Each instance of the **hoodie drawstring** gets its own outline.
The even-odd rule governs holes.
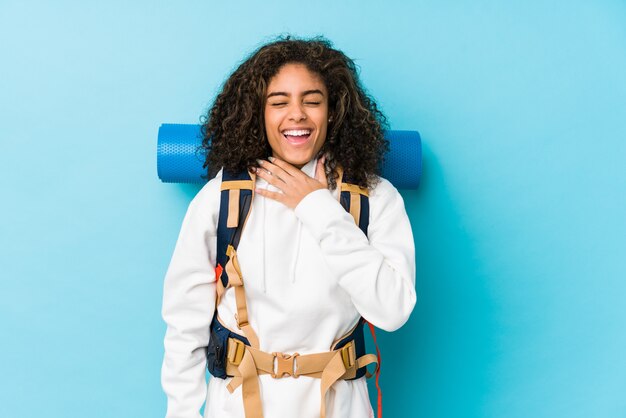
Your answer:
[[[297,262],[299,257],[300,247],[301,233],[302,223],[297,219],[297,227],[295,247],[295,252],[292,263],[290,268],[291,282],[295,284]]]
[[[261,241],[262,243],[260,251],[261,251],[262,271],[261,273],[262,277],[262,290],[265,295],[266,293],[266,270],[267,268],[265,250],[267,244],[266,239],[266,223],[265,219],[266,215],[265,204],[266,199],[261,199],[260,211],[261,213],[259,214],[262,222],[261,235],[262,233]],[[266,191],[269,187],[269,183],[266,183],[264,188]]]

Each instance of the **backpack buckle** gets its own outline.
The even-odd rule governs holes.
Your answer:
[[[247,319],[247,315],[245,315],[246,320],[241,322],[237,313],[234,314],[235,321],[236,319],[237,328],[241,330],[245,327],[249,325],[249,323]]]
[[[241,362],[243,358],[245,351],[245,344],[239,340],[234,338],[229,338],[228,343],[228,351],[227,355],[228,359],[233,365],[238,366]]]
[[[356,355],[353,341],[351,341],[339,350],[341,350],[341,355],[344,365],[347,370],[351,368],[355,365],[356,361]]]
[[[297,374],[297,364],[295,360],[299,355],[299,353],[289,354],[273,352],[273,363],[274,367],[273,370],[274,372],[270,374],[274,378],[281,378],[287,375],[296,378],[300,375]]]

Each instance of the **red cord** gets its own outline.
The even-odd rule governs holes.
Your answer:
[[[223,269],[221,265],[219,264],[218,263],[215,269],[215,273],[216,281],[220,279]]]
[[[377,399],[377,417],[382,418],[382,392],[379,384],[379,380],[381,363],[381,357],[379,348],[377,343],[375,331],[375,327],[370,323],[366,321],[370,329],[376,349],[378,362],[378,366],[376,370],[376,377],[375,381],[378,394]]]

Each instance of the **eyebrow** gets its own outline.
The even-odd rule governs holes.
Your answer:
[[[314,90],[307,90],[302,93],[303,96],[313,94],[319,94],[323,96],[324,96],[323,92],[321,90],[317,89],[312,89]],[[285,96],[289,97],[291,95],[290,94],[286,92],[282,92],[278,91],[280,92],[274,92],[270,93],[267,97],[269,99],[270,97],[277,96]]]

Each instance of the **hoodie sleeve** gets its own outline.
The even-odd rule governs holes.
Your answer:
[[[165,277],[163,295],[162,316],[167,325],[164,343],[165,352],[162,366],[161,383],[167,398],[167,418],[200,418],[200,410],[206,398],[206,366],[205,349],[209,340],[209,328],[215,307],[215,279],[214,275],[216,230],[216,206],[219,207],[219,190],[215,192],[215,185],[210,182],[193,199],[186,212],[171,261]]]
[[[370,220],[367,238],[328,189],[317,190],[307,195],[295,209],[296,215],[319,243],[322,253],[330,271],[334,273],[339,284],[350,296],[355,307],[364,318],[379,328],[388,331],[396,330],[406,322],[416,302],[415,281],[415,254],[413,237],[410,224],[401,195],[387,180],[382,179],[370,194]]]

